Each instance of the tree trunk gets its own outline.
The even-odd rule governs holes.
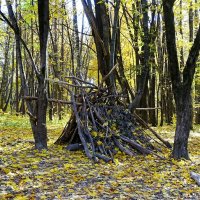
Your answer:
[[[9,59],[10,61],[9,57],[10,43],[11,38],[10,35],[8,28],[7,31],[6,31],[8,35],[8,36],[5,40],[5,45],[4,60],[2,72],[2,80],[0,86],[0,109],[3,109],[4,107],[4,103],[5,105],[7,95],[9,91],[8,92],[8,88],[7,85],[8,87],[9,77],[9,66],[10,64]]]
[[[142,40],[143,44],[142,49],[142,54],[140,55],[140,59],[141,65],[135,67],[139,68],[139,75],[137,71],[137,92],[133,101],[129,106],[129,108],[132,112],[137,106],[142,105],[146,106],[147,98],[146,100],[147,96],[143,94],[146,93],[147,95],[147,91],[145,91],[145,89],[148,90],[148,88],[144,88],[148,85],[149,71],[149,44],[150,40],[149,35],[149,30],[148,26],[149,26],[148,22],[149,18],[148,13],[148,5],[147,0],[142,0],[141,2],[142,10],[142,14],[143,16],[142,21],[142,25],[143,33]],[[142,101],[146,104],[140,104],[142,97],[143,99]],[[145,113],[144,116],[146,116]]]
[[[176,125],[176,129],[174,141],[174,145],[172,154],[173,158],[178,159],[182,158],[189,159],[188,148],[188,140],[191,126],[192,122],[192,107],[191,94],[186,94],[184,89],[183,89],[179,91],[179,97],[176,103],[176,114],[177,118]]]
[[[72,0],[73,14],[73,27],[74,31],[73,36],[74,34],[74,41],[73,41],[75,45],[74,52],[75,52],[76,64],[76,76],[80,78],[82,75],[82,65],[80,51],[80,43],[79,45],[80,41],[78,31],[78,20],[77,13],[76,0]]]
[[[118,24],[119,18],[119,12],[120,4],[120,0],[116,0],[115,2],[114,17],[113,23],[112,26],[112,33],[110,45],[110,58],[109,67],[109,71],[113,68],[116,62],[116,51],[117,35],[119,27],[118,28],[119,22]],[[116,86],[115,79],[116,81],[115,74],[116,73],[112,73],[109,78],[110,78],[110,81],[112,85],[112,87],[111,87],[113,91],[111,92],[114,93],[116,92]]]
[[[196,65],[197,60],[199,55],[200,47],[200,25],[197,34],[193,44],[190,50],[188,58],[185,66],[183,70],[183,78],[181,78],[178,61],[176,42],[175,29],[175,23],[173,9],[174,4],[175,0],[172,1],[168,0],[163,0],[163,6],[166,35],[167,47],[169,63],[169,69],[172,82],[172,88],[176,105],[176,111],[177,119],[175,137],[174,142],[174,146],[172,154],[173,158],[179,159],[183,158],[188,159],[189,157],[187,148],[189,135],[190,130],[192,121],[192,105],[191,98],[192,82],[193,82]]]
[[[101,3],[97,0],[94,1],[95,5],[95,15],[92,8],[91,0],[82,0],[83,7],[85,11],[87,18],[92,29],[92,33],[93,35],[97,53],[98,69],[103,77],[105,77],[109,72],[110,66],[109,68],[110,60],[110,45],[111,37],[110,28],[110,24],[107,6],[106,7],[106,2],[101,2]],[[112,93],[115,89],[115,84],[114,82],[112,83],[110,78],[107,78],[105,81],[106,84],[110,93]]]
[[[49,19],[49,0],[38,0],[38,7],[39,25],[39,29],[40,49],[40,74],[38,80],[38,87],[37,94],[38,98],[37,103],[37,109],[36,114],[37,120],[37,124],[35,132],[34,131],[35,145],[36,149],[46,149],[47,147],[47,137],[46,120],[47,102],[46,83],[45,79],[47,67],[47,43],[48,39]]]

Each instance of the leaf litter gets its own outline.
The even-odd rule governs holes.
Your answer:
[[[49,149],[39,152],[33,149],[34,146],[31,131],[28,126],[13,125],[10,123],[6,124],[0,123],[0,199],[12,199],[16,200],[37,199],[104,199],[193,199],[195,200],[200,199],[200,189],[190,177],[190,171],[194,171],[200,174],[200,136],[196,133],[191,135],[189,145],[189,149],[191,157],[191,161],[177,161],[170,158],[170,151],[165,149],[165,161],[151,155],[146,156],[138,155],[131,157],[119,152],[116,157],[115,162],[104,163],[106,162],[95,163],[87,158],[84,153],[80,151],[74,152],[67,151],[64,147],[53,144],[59,135],[62,129],[62,123],[57,126],[52,123],[48,125]],[[162,128],[162,136],[169,139],[169,141],[173,138],[173,134]],[[7,120],[12,120],[12,116],[7,116]]]

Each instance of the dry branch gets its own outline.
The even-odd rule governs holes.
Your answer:
[[[144,155],[151,154],[157,156],[162,159],[163,157],[159,156],[160,151],[155,151],[160,148],[154,145],[163,145],[157,141],[162,141],[165,145],[169,147],[169,144],[165,141],[138,117],[131,114],[129,110],[124,107],[119,105],[119,97],[123,100],[123,95],[110,94],[106,88],[102,88],[103,83],[115,69],[117,66],[116,64],[109,73],[103,79],[97,91],[92,89],[96,89],[95,85],[88,84],[89,86],[84,87],[87,83],[76,77],[71,76],[66,77],[73,80],[71,87],[78,86],[78,95],[75,95],[70,88],[66,88],[71,96],[71,101],[69,102],[72,106],[72,114],[61,135],[55,143],[56,144],[68,144],[67,149],[73,151],[83,148],[87,157],[97,162],[100,158],[106,162],[113,161],[114,155],[117,153],[116,148],[128,155],[133,156],[139,153]],[[141,125],[151,130],[151,131],[156,137],[155,142],[151,143],[152,139],[141,127]],[[68,86],[66,82],[58,81],[54,81],[52,82],[63,84]],[[55,102],[60,102],[62,101],[56,100]]]
[[[113,66],[113,67],[105,77],[104,76],[99,86],[99,88],[102,88],[103,84],[109,77],[114,71],[118,65],[118,62],[117,64]]]
[[[190,172],[190,174],[191,178],[195,180],[198,186],[200,186],[200,174],[194,173],[196,172]]]
[[[80,88],[82,89],[85,88],[97,89],[97,87],[93,85],[91,85],[91,84],[87,86],[88,85],[81,85],[73,84],[63,81],[51,79],[47,78],[46,80],[50,82],[55,83],[62,85],[66,85],[71,87]]]
[[[67,101],[55,99],[49,98],[48,99],[47,98],[48,102],[58,103],[63,104],[68,104],[72,105],[72,101]],[[38,97],[26,96],[22,97],[26,100],[31,100],[29,101],[34,100],[38,100]],[[82,105],[82,103],[80,103],[76,102],[76,105]]]
[[[135,108],[135,110],[153,110],[162,109],[160,107],[157,107],[153,108]]]
[[[159,136],[152,128],[148,126],[148,124],[135,113],[133,115],[135,116],[138,121],[139,119],[140,124],[142,125],[149,130],[161,141],[167,146],[165,147],[172,148],[171,144],[167,141],[166,141]]]

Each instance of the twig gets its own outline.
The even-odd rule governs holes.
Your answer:
[[[67,101],[55,99],[48,98],[48,100],[47,98],[48,102],[51,102],[65,104],[71,104],[72,106],[73,102],[71,101]],[[38,100],[38,97],[26,96],[22,97],[26,100]],[[76,105],[82,105],[82,103],[80,103],[76,102]]]
[[[143,147],[136,142],[122,135],[121,134],[120,139],[121,139],[129,144],[134,148],[143,154],[150,154],[151,152],[151,151]]]
[[[89,85],[91,86],[81,85],[77,85],[68,83],[64,81],[49,79],[48,77],[46,80],[50,82],[59,84],[63,85],[67,85],[72,87],[83,88],[88,88],[97,89],[97,87],[96,87]]]
[[[200,186],[200,174],[194,173],[196,172],[190,172],[190,174],[191,178],[195,180],[198,186]]]
[[[32,115],[34,114],[30,113],[32,112],[27,111],[28,116],[29,115],[31,122],[32,120],[35,124],[37,121],[37,117]]]
[[[152,128],[148,126],[148,124],[135,113],[132,114],[135,116],[135,117],[140,123],[142,125],[146,128],[150,130],[156,137],[166,145],[167,146],[165,147],[172,148],[171,144],[167,141],[166,141],[159,136]]]
[[[134,156],[134,153],[132,152],[128,149],[122,146],[118,140],[113,136],[114,137],[112,137],[115,144],[120,150],[128,155],[133,156]]]
[[[161,107],[157,107],[153,108],[133,108],[136,110],[152,110],[161,109]]]
[[[104,155],[98,154],[100,153],[95,153],[95,156],[105,161],[106,162],[112,161],[112,158],[110,158]]]
[[[94,84],[87,81],[86,81],[74,76],[65,76],[65,78],[78,80],[79,81],[86,84],[90,85],[96,88],[97,88],[99,87]]]
[[[113,72],[116,68],[118,66],[118,62],[117,64],[113,66],[113,67],[108,74],[104,77],[103,78],[99,86],[99,88],[102,88],[103,84],[107,79]]]
[[[74,95],[75,94],[71,93],[71,97],[73,104],[73,108],[76,119],[77,126],[78,130],[78,133],[81,141],[84,147],[85,152],[88,158],[91,159],[92,159],[92,156],[87,146],[87,144],[82,132],[82,128],[80,123],[80,119],[78,114],[76,105]]]

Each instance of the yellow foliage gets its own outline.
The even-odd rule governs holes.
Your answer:
[[[102,141],[98,140],[97,143],[98,147],[99,146],[103,144]]]
[[[74,169],[76,167],[72,164],[68,163],[66,164],[64,164],[64,168],[65,170]]]
[[[28,198],[24,195],[18,195],[13,199],[16,200],[28,200]]]
[[[93,137],[97,137],[98,133],[96,131],[92,131],[91,134]]]

